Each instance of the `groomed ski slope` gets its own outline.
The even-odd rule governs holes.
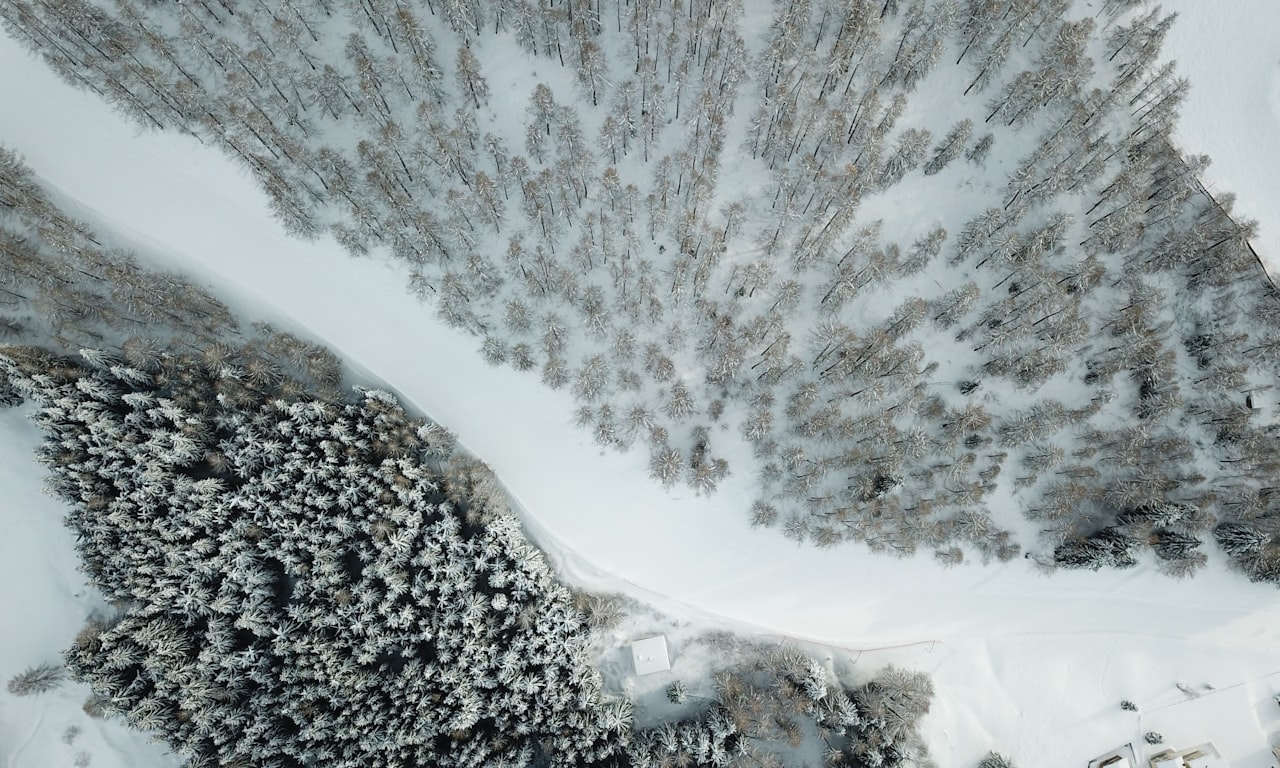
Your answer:
[[[354,261],[329,240],[309,244],[290,240],[268,216],[265,198],[246,175],[215,151],[186,137],[141,134],[96,100],[65,85],[6,38],[0,46],[0,141],[17,149],[39,176],[85,206],[83,216],[128,234],[164,266],[189,272],[246,313],[310,334],[458,434],[463,443],[492,466],[526,511],[532,532],[569,580],[596,589],[629,592],[680,616],[775,636],[791,636],[861,653],[859,664],[874,668],[892,660],[931,672],[939,694],[924,729],[940,766],[971,766],[992,746],[1026,766],[1077,766],[1118,744],[1139,740],[1143,730],[1161,730],[1173,747],[1213,739],[1235,768],[1270,767],[1268,737],[1280,729],[1280,711],[1270,699],[1280,685],[1280,591],[1251,584],[1215,565],[1189,582],[1173,582],[1146,565],[1122,574],[1063,573],[1041,578],[1026,562],[941,570],[928,557],[895,561],[855,547],[820,550],[746,527],[747,472],[740,471],[712,498],[665,491],[647,479],[644,455],[603,453],[569,423],[570,398],[542,387],[535,377],[486,366],[475,352],[478,343],[443,326],[405,292],[396,271],[375,261]],[[1280,121],[1269,106],[1279,42],[1261,41],[1272,49],[1269,76],[1252,82],[1254,110],[1227,124],[1250,124],[1240,135],[1187,120],[1186,150],[1246,159],[1238,171],[1220,161],[1212,178],[1219,187],[1239,191],[1242,211],[1265,221],[1259,251],[1280,254],[1267,244],[1266,216],[1245,206],[1249,176],[1276,198],[1273,180],[1258,171],[1270,144],[1253,144],[1260,132],[1280,139]],[[1169,45],[1193,85],[1191,112],[1204,108],[1196,96],[1222,85],[1201,84],[1199,71],[1226,78],[1225,54],[1262,55],[1233,40],[1207,41],[1205,34],[1231,26],[1196,25],[1187,13]],[[1219,690],[1188,703],[1177,682],[1199,691],[1206,682]],[[1257,14],[1240,22],[1261,37],[1270,26]],[[1141,720],[1117,706],[1126,697],[1147,711]],[[1266,16],[1280,20],[1280,7],[1265,6]],[[1200,135],[1228,146],[1192,143]],[[15,624],[2,616],[5,636]]]

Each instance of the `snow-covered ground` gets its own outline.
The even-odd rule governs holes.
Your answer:
[[[62,526],[63,504],[42,493],[42,473],[30,457],[43,436],[26,418],[30,408],[0,410],[0,560],[0,681],[6,681],[29,667],[44,663],[60,663],[62,649],[68,646],[89,613],[103,607],[100,596],[87,587],[77,568],[71,532]],[[181,762],[157,745],[148,744],[147,737],[116,722],[90,718],[81,710],[89,692],[87,686],[65,683],[54,692],[18,698],[0,686],[0,765],[4,768],[53,768],[57,766],[90,765],[94,768],[168,768]]]
[[[1213,192],[1234,192],[1237,196],[1235,212],[1260,221],[1260,230],[1254,244],[1273,276],[1280,274],[1280,40],[1275,32],[1280,21],[1280,5],[1273,0],[1229,0],[1220,3],[1203,0],[1161,0],[1165,11],[1175,11],[1180,15],[1165,41],[1166,57],[1177,61],[1180,75],[1189,79],[1192,87],[1174,136],[1187,152],[1210,155],[1213,162],[1205,181]]]
[[[475,352],[477,342],[444,327],[405,293],[395,270],[375,261],[352,261],[331,242],[292,242],[268,216],[265,199],[248,177],[212,149],[173,135],[141,135],[94,99],[63,84],[8,40],[0,40],[0,141],[19,150],[36,173],[171,264],[213,284],[216,292],[255,314],[306,331],[458,433],[463,443],[492,466],[525,508],[534,534],[569,578],[586,586],[635,594],[682,618],[823,643],[856,656],[869,667],[895,661],[932,672],[939,693],[925,732],[941,766],[971,767],[993,745],[1026,766],[1073,766],[1131,740],[1140,753],[1153,751],[1138,739],[1156,721],[1174,747],[1212,738],[1235,768],[1268,768],[1268,742],[1277,727],[1269,698],[1280,686],[1280,593],[1212,567],[1189,583],[1173,582],[1146,566],[1121,574],[1067,573],[1041,579],[1026,563],[941,570],[927,558],[904,561],[869,556],[860,548],[817,550],[745,526],[749,489],[743,472],[710,498],[663,490],[646,478],[644,455],[603,454],[569,423],[570,398],[540,386],[534,377],[485,366]],[[1260,164],[1273,146],[1250,134],[1208,129],[1226,148],[1196,144],[1194,131],[1183,136],[1185,150],[1213,154],[1217,186],[1241,192],[1241,210],[1269,224],[1270,197],[1247,190],[1247,177],[1271,184]],[[1231,27],[1195,24],[1189,12],[1169,45],[1198,87],[1188,108],[1188,126],[1195,126],[1199,91],[1216,87],[1196,80],[1194,50],[1205,58],[1262,55],[1233,38],[1214,41],[1205,36]],[[1279,41],[1254,41],[1274,52],[1264,81],[1244,84],[1261,103],[1238,108],[1228,127],[1263,119],[1272,135],[1280,134],[1269,96]],[[1265,13],[1239,22],[1264,36],[1267,18],[1280,19],[1280,5],[1266,4]],[[1178,681],[1198,691],[1206,682],[1218,690],[1184,705]],[[1118,707],[1124,697],[1151,711],[1142,720]],[[1246,163],[1238,178],[1229,169],[1232,150]],[[0,754],[13,760],[14,746],[5,741]],[[7,638],[15,623],[0,613]],[[44,657],[12,661],[19,668]],[[1231,72],[1218,60],[1211,72]]]

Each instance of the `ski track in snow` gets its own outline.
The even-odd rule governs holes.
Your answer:
[[[542,388],[535,377],[485,366],[476,353],[478,341],[445,327],[405,292],[398,268],[370,259],[354,261],[328,239],[309,244],[290,240],[268,216],[265,199],[245,172],[189,137],[139,133],[93,98],[62,83],[6,37],[0,40],[0,142],[17,149],[37,174],[114,230],[130,234],[160,265],[189,272],[238,309],[309,334],[335,348],[356,371],[394,387],[405,401],[457,432],[462,443],[493,467],[523,510],[531,534],[566,578],[583,587],[633,594],[676,616],[772,637],[790,637],[855,655],[864,649],[872,667],[891,660],[928,670],[939,694],[924,730],[942,766],[972,766],[990,746],[1010,754],[1020,765],[1073,766],[1127,741],[1140,742],[1142,721],[1118,709],[1119,699],[1161,702],[1180,678],[1240,684],[1253,702],[1276,691],[1268,674],[1280,664],[1271,650],[1280,642],[1280,593],[1212,566],[1191,582],[1172,582],[1148,566],[1118,574],[1066,573],[1039,578],[1026,562],[941,569],[927,556],[905,561],[870,555],[856,546],[823,551],[745,526],[751,484],[741,471],[709,499],[685,490],[666,492],[648,480],[642,453],[603,454],[570,424],[571,398]],[[1276,112],[1277,46],[1258,13],[1280,19],[1275,0],[1233,0],[1234,15],[1205,0],[1174,0],[1165,7],[1185,14],[1167,44],[1194,86],[1179,139],[1187,151],[1212,154],[1211,187],[1239,192],[1238,212],[1264,220],[1259,251],[1280,256],[1280,238],[1271,232],[1280,154],[1257,151],[1280,146],[1280,119]],[[1235,768],[1267,768],[1261,723],[1234,742],[1217,741]],[[1237,718],[1238,710],[1223,706],[1218,718]],[[1165,733],[1176,746],[1193,737]]]

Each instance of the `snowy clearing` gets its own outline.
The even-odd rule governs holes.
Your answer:
[[[665,492],[647,478],[642,453],[603,454],[568,423],[571,399],[508,369],[487,367],[475,353],[475,340],[446,328],[405,293],[398,271],[374,261],[355,262],[330,240],[309,244],[291,241],[268,216],[264,197],[251,180],[217,152],[176,136],[142,135],[87,94],[72,90],[5,38],[0,48],[0,141],[18,150],[41,177],[100,216],[105,228],[126,231],[170,266],[187,270],[234,304],[305,331],[339,351],[353,366],[394,387],[407,402],[456,431],[465,445],[493,467],[524,508],[531,533],[571,582],[595,589],[627,592],[692,622],[819,642],[846,651],[915,644],[861,656],[873,666],[894,660],[932,673],[939,694],[924,729],[940,765],[968,766],[993,746],[1025,766],[1074,766],[1130,740],[1141,755],[1156,751],[1140,741],[1142,732],[1158,729],[1175,748],[1212,739],[1235,768],[1266,768],[1277,723],[1273,694],[1280,692],[1280,593],[1224,571],[1220,560],[1191,582],[1174,582],[1145,565],[1123,574],[1061,573],[1042,579],[1026,563],[942,569],[926,558],[901,561],[867,556],[861,548],[819,550],[745,527],[749,494],[741,474],[726,481],[713,498]],[[1240,194],[1239,211],[1263,221],[1260,252],[1280,255],[1266,212],[1275,209],[1279,159],[1258,150],[1280,145],[1276,103],[1276,41],[1267,37],[1276,8],[1256,0],[1229,14],[1183,0],[1170,5],[1184,14],[1167,45],[1194,86],[1181,133],[1185,150],[1211,154],[1215,187]],[[48,656],[71,636],[85,609],[76,594],[72,556],[52,500],[30,501],[37,482],[30,464],[12,460],[3,469],[5,531],[21,531],[8,517],[27,510],[54,510],[31,535],[50,543],[40,571],[24,571],[39,548],[25,535],[5,540],[29,557],[6,557],[5,585],[22,584],[4,602],[4,677]],[[0,753],[11,767],[52,764],[60,755],[61,715],[21,712],[27,701],[5,698]],[[0,425],[13,457],[35,445],[35,432],[10,411]],[[114,735],[132,765],[167,765],[156,751],[138,753]],[[76,717],[81,696],[63,691],[55,696]],[[42,750],[23,746],[42,716]],[[1216,688],[1191,701],[1176,685]],[[1118,708],[1127,697],[1144,709],[1141,718]],[[452,362],[441,372],[418,349]],[[37,599],[37,586],[56,591],[59,598]]]

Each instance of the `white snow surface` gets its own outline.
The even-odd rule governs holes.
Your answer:
[[[27,418],[29,407],[0,410],[0,533],[0,645],[0,681],[6,681],[27,668],[44,663],[61,663],[61,651],[68,646],[90,612],[104,608],[101,596],[87,586],[77,568],[71,532],[61,524],[66,507],[42,492],[42,477],[31,456],[43,435]],[[89,687],[65,682],[57,691],[18,698],[0,686],[0,765],[4,768],[50,768],[73,765],[83,754],[89,756],[93,768],[168,768],[179,764],[177,757],[166,755],[162,746],[149,744],[148,737],[117,722],[92,719],[81,710]],[[79,728],[79,734],[65,740],[69,728]]]
[[[1164,43],[1166,57],[1177,61],[1179,74],[1189,79],[1192,87],[1174,136],[1186,152],[1209,155],[1213,162],[1207,173],[1206,184],[1213,193],[1234,192],[1237,196],[1235,213],[1260,222],[1260,231],[1253,243],[1274,278],[1280,274],[1280,39],[1275,32],[1280,21],[1280,4],[1272,0],[1161,0],[1164,10],[1180,14]]]
[[[750,457],[730,458],[739,471],[711,498],[663,489],[648,479],[642,453],[604,454],[570,423],[571,399],[509,369],[486,366],[476,352],[478,341],[445,327],[405,292],[398,270],[375,260],[353,260],[329,239],[310,244],[289,239],[269,216],[266,200],[250,178],[219,153],[189,138],[138,132],[92,96],[71,89],[6,37],[0,42],[0,142],[19,151],[36,173],[109,229],[127,233],[164,266],[186,271],[238,308],[331,345],[357,370],[394,388],[406,402],[455,431],[465,446],[491,465],[520,504],[531,533],[567,580],[592,589],[627,592],[685,620],[823,645],[870,670],[891,661],[931,672],[938,694],[924,732],[940,766],[968,768],[993,746],[1025,767],[1083,766],[1090,758],[1130,741],[1140,756],[1153,753],[1140,737],[1158,718],[1167,740],[1180,744],[1213,740],[1234,768],[1270,768],[1269,738],[1280,728],[1271,696],[1280,690],[1280,590],[1251,584],[1215,563],[1190,582],[1177,582],[1157,574],[1149,562],[1128,572],[1036,574],[1026,562],[941,569],[928,556],[896,561],[852,546],[820,551],[747,526]],[[1276,174],[1266,172],[1280,127],[1271,93],[1280,41],[1265,38],[1280,10],[1274,0],[1233,0],[1230,6],[1198,0],[1169,3],[1186,12],[1169,43],[1195,87],[1181,138],[1187,151],[1212,153],[1218,186],[1240,192],[1240,211],[1260,219],[1269,233]],[[64,616],[29,616],[17,623],[4,603],[5,671],[47,660],[75,622]],[[4,571],[5,587],[69,578],[67,550],[32,564],[32,578]],[[0,765],[29,765],[12,729],[10,714],[0,714]],[[29,472],[0,484],[5,515],[26,502],[7,483],[38,482]],[[15,639],[47,620],[58,624],[46,643],[18,645]],[[1232,66],[1249,67],[1269,49],[1269,65],[1239,79]],[[1233,107],[1203,106],[1210,96],[1243,100]],[[1213,128],[1199,109],[1217,111],[1227,127]],[[1141,716],[1119,710],[1125,697],[1145,709]],[[138,756],[136,766],[166,765],[160,757]],[[1235,24],[1249,32],[1248,41],[1209,36],[1238,34]],[[1214,687],[1193,701],[1175,683],[1197,692]],[[1204,78],[1192,70],[1216,57]],[[14,419],[0,423],[7,440]]]

